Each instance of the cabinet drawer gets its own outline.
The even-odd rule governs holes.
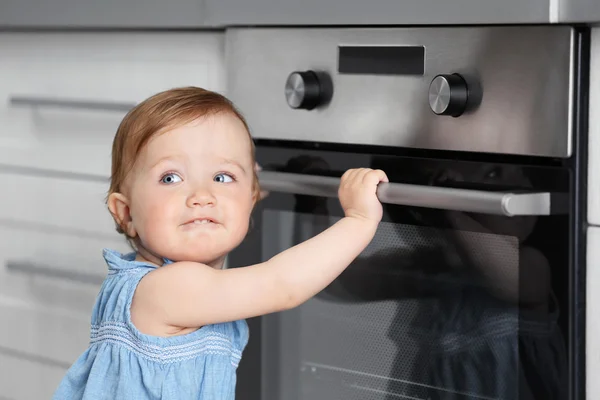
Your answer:
[[[7,400],[27,400],[50,399],[66,371],[66,365],[58,364],[7,349],[0,348],[0,399]]]
[[[0,348],[5,349],[27,356],[66,367],[72,364],[87,347],[89,343],[90,327],[90,317],[60,312],[44,307],[37,307],[0,298],[0,320],[4,322],[0,333]]]
[[[129,108],[152,94],[174,87],[194,85],[221,92],[225,90],[224,49],[223,34],[218,32],[178,33],[116,33],[112,32],[92,33],[0,33],[0,121],[0,163],[103,176],[109,176],[111,144],[118,125]]]
[[[124,239],[118,235],[106,235],[61,231],[48,226],[0,221],[0,322],[0,398],[19,399],[50,398],[67,369],[85,349],[89,342],[91,312],[101,284],[107,272],[107,267],[102,255],[102,248],[107,247],[123,252],[129,251]]]
[[[37,307],[45,307],[79,315],[88,321],[100,286],[107,273],[107,266],[102,256],[102,249],[106,247],[122,252],[131,251],[123,239],[117,236],[109,238],[54,232],[50,229],[9,225],[0,223],[0,298]]]
[[[114,222],[105,204],[105,199],[108,188],[108,179],[104,180],[92,181],[48,175],[31,175],[0,167],[0,178],[5,188],[13,188],[4,191],[0,199],[0,221],[37,225],[60,232],[68,232],[72,234],[99,234],[105,237],[112,237],[116,234]]]

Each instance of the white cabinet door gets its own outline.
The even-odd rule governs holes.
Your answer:
[[[91,234],[71,233],[46,227],[42,229],[30,224],[15,224],[9,225],[0,223],[0,398],[19,399],[49,399],[68,368],[87,347],[89,340],[91,312],[101,284],[107,272],[107,267],[102,257],[102,247],[108,247],[123,252],[128,251],[125,241],[116,235],[112,238]]]
[[[589,227],[587,233],[587,251],[586,274],[586,375],[586,399],[600,399],[600,294],[600,227]]]
[[[2,191],[0,212],[0,398],[19,399],[49,399],[66,370],[85,349],[89,341],[90,316],[99,288],[108,270],[102,256],[102,249],[108,247],[123,252],[130,251],[123,237],[117,234],[103,201],[107,185],[101,182],[89,182],[0,172],[0,178],[11,190]]]
[[[27,400],[50,399],[55,390],[66,371],[66,365],[38,357],[27,355],[20,352],[7,349],[0,348],[0,398],[4,400]]]
[[[47,33],[0,33],[0,150],[0,164],[107,177],[110,173],[111,144],[117,128],[129,107],[160,91],[179,86],[198,86],[217,91],[225,90],[224,49],[223,34],[217,32],[179,33],[175,32],[157,33]]]
[[[102,256],[102,248],[109,248],[122,252],[131,251],[123,238],[116,236],[110,239],[90,235],[74,234],[49,230],[38,230],[29,226],[7,226],[3,224],[0,227],[0,304],[12,304],[35,308],[41,308],[80,317],[88,324],[92,307],[101,284],[109,270]]]
[[[75,33],[5,33],[0,33],[0,176],[3,183],[0,199],[0,399],[49,399],[66,370],[88,345],[92,307],[107,269],[101,253],[105,246],[125,253],[129,247],[118,233],[104,202],[109,182],[112,140],[118,125],[129,107],[157,92],[178,86],[197,86],[225,92],[224,45],[223,34],[218,32],[192,33],[173,32],[167,33],[115,32]]]
[[[3,191],[0,197],[0,223],[22,224],[32,226],[38,229],[52,229],[58,232],[68,232],[74,234],[90,235],[94,234],[109,238],[116,234],[115,225],[104,201],[108,187],[108,182],[96,181],[90,181],[46,176],[36,176],[18,173],[5,172],[0,168],[0,179],[3,183],[3,187],[13,189]]]

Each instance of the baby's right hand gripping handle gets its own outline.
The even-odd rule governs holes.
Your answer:
[[[377,197],[377,188],[380,182],[388,182],[388,178],[384,172],[380,170],[374,170],[365,168],[347,170],[341,178],[338,194],[340,201],[345,213],[346,217],[362,219],[377,224],[381,221],[383,211],[381,203]]]

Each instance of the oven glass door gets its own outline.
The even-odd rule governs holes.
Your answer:
[[[567,170],[523,159],[512,163],[455,160],[326,151],[258,145],[257,159],[267,173],[265,180],[274,189],[256,209],[247,241],[229,257],[230,268],[264,260],[321,232],[344,215],[337,199],[319,184],[319,177],[339,177],[349,167],[383,168],[393,183],[401,183],[400,204],[384,204],[384,217],[371,244],[342,275],[318,295],[297,308],[251,321],[251,340],[240,368],[239,398],[249,398],[246,373],[252,375],[262,400],[303,400],[482,399],[491,400],[568,399],[569,297],[569,210],[564,196],[570,184]],[[544,195],[524,205],[521,200],[532,194]],[[312,185],[294,181],[304,176]]]

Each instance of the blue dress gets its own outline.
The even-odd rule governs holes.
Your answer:
[[[135,252],[124,255],[106,248],[103,253],[109,269],[108,274],[101,288],[92,312],[90,345],[67,372],[54,395],[53,399],[83,400],[146,399],[182,400],[187,399],[208,400],[235,399],[236,370],[249,337],[248,326],[244,320],[205,326],[189,334],[165,338],[147,335],[137,330],[131,321],[130,308],[135,289],[141,278],[157,267],[135,260]]]

